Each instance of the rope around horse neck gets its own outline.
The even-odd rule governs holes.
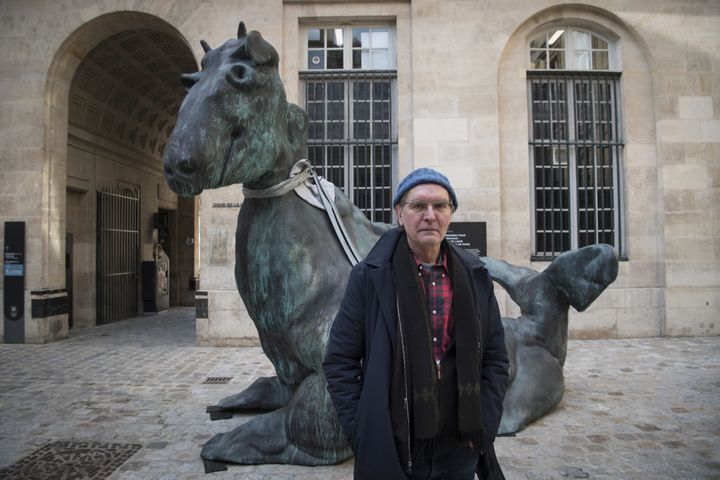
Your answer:
[[[335,235],[339,242],[352,266],[360,262],[362,258],[345,228],[340,214],[334,202],[329,198],[322,187],[320,179],[316,174],[311,164],[307,160],[303,159],[294,164],[288,179],[264,189],[248,189],[243,186],[243,193],[246,198],[271,198],[281,196],[294,190],[301,185],[312,176],[314,182],[321,202],[333,228]],[[298,168],[300,172],[296,172]]]
[[[244,186],[242,190],[245,198],[269,198],[278,197],[290,192],[305,182],[311,176],[312,167],[307,160],[303,159],[296,162],[293,166],[294,170],[296,166],[300,168],[300,172],[294,175],[291,175],[288,179],[264,189],[249,189]]]

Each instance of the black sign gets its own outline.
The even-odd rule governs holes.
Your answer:
[[[24,343],[25,339],[24,330],[24,324],[25,264],[24,260],[25,248],[25,222],[5,222],[4,237],[4,289],[3,293],[4,299],[4,342],[9,343]]]
[[[486,222],[452,222],[449,227],[446,236],[447,240],[458,246],[463,248],[479,257],[487,256],[487,245]]]

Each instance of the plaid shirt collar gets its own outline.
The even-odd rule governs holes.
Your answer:
[[[452,295],[452,287],[447,262],[448,256],[447,247],[443,244],[438,262],[432,265],[425,264],[410,250],[419,272],[418,275],[422,278],[425,289],[427,302],[426,306],[430,325],[433,356],[438,366],[445,351],[451,343],[453,327],[451,315]]]

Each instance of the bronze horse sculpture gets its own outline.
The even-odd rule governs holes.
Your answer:
[[[246,195],[239,213],[237,225],[235,278],[238,290],[257,329],[261,345],[274,367],[277,376],[259,379],[243,391],[220,401],[210,412],[264,412],[229,432],[216,435],[204,445],[201,455],[207,461],[246,464],[277,463],[316,465],[339,463],[352,455],[337,421],[321,371],[328,334],[343,295],[351,265],[335,237],[325,212],[302,199],[291,190],[279,195]],[[204,55],[201,72],[183,75],[182,80],[189,91],[181,107],[178,120],[164,154],[164,173],[171,188],[180,195],[192,196],[209,189],[240,183],[250,192],[269,192],[286,181],[296,161],[306,158],[307,116],[303,110],[287,101],[278,70],[279,57],[275,49],[256,31],[248,32],[241,21],[237,37],[212,50],[203,40]],[[564,389],[562,370],[566,355],[568,306],[583,310],[617,277],[617,261],[611,246],[595,245],[561,255],[542,273],[487,258],[483,259],[490,273],[522,308],[519,319],[503,319],[511,367],[501,432],[514,432],[553,409],[562,397]],[[363,258],[381,233],[392,226],[370,222],[337,187],[333,199],[348,235]]]

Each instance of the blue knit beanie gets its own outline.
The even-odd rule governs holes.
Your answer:
[[[410,173],[400,182],[393,198],[393,207],[397,206],[405,194],[417,185],[431,183],[439,185],[445,188],[449,193],[451,202],[456,210],[458,203],[456,195],[446,176],[435,170],[430,168],[418,168]]]

